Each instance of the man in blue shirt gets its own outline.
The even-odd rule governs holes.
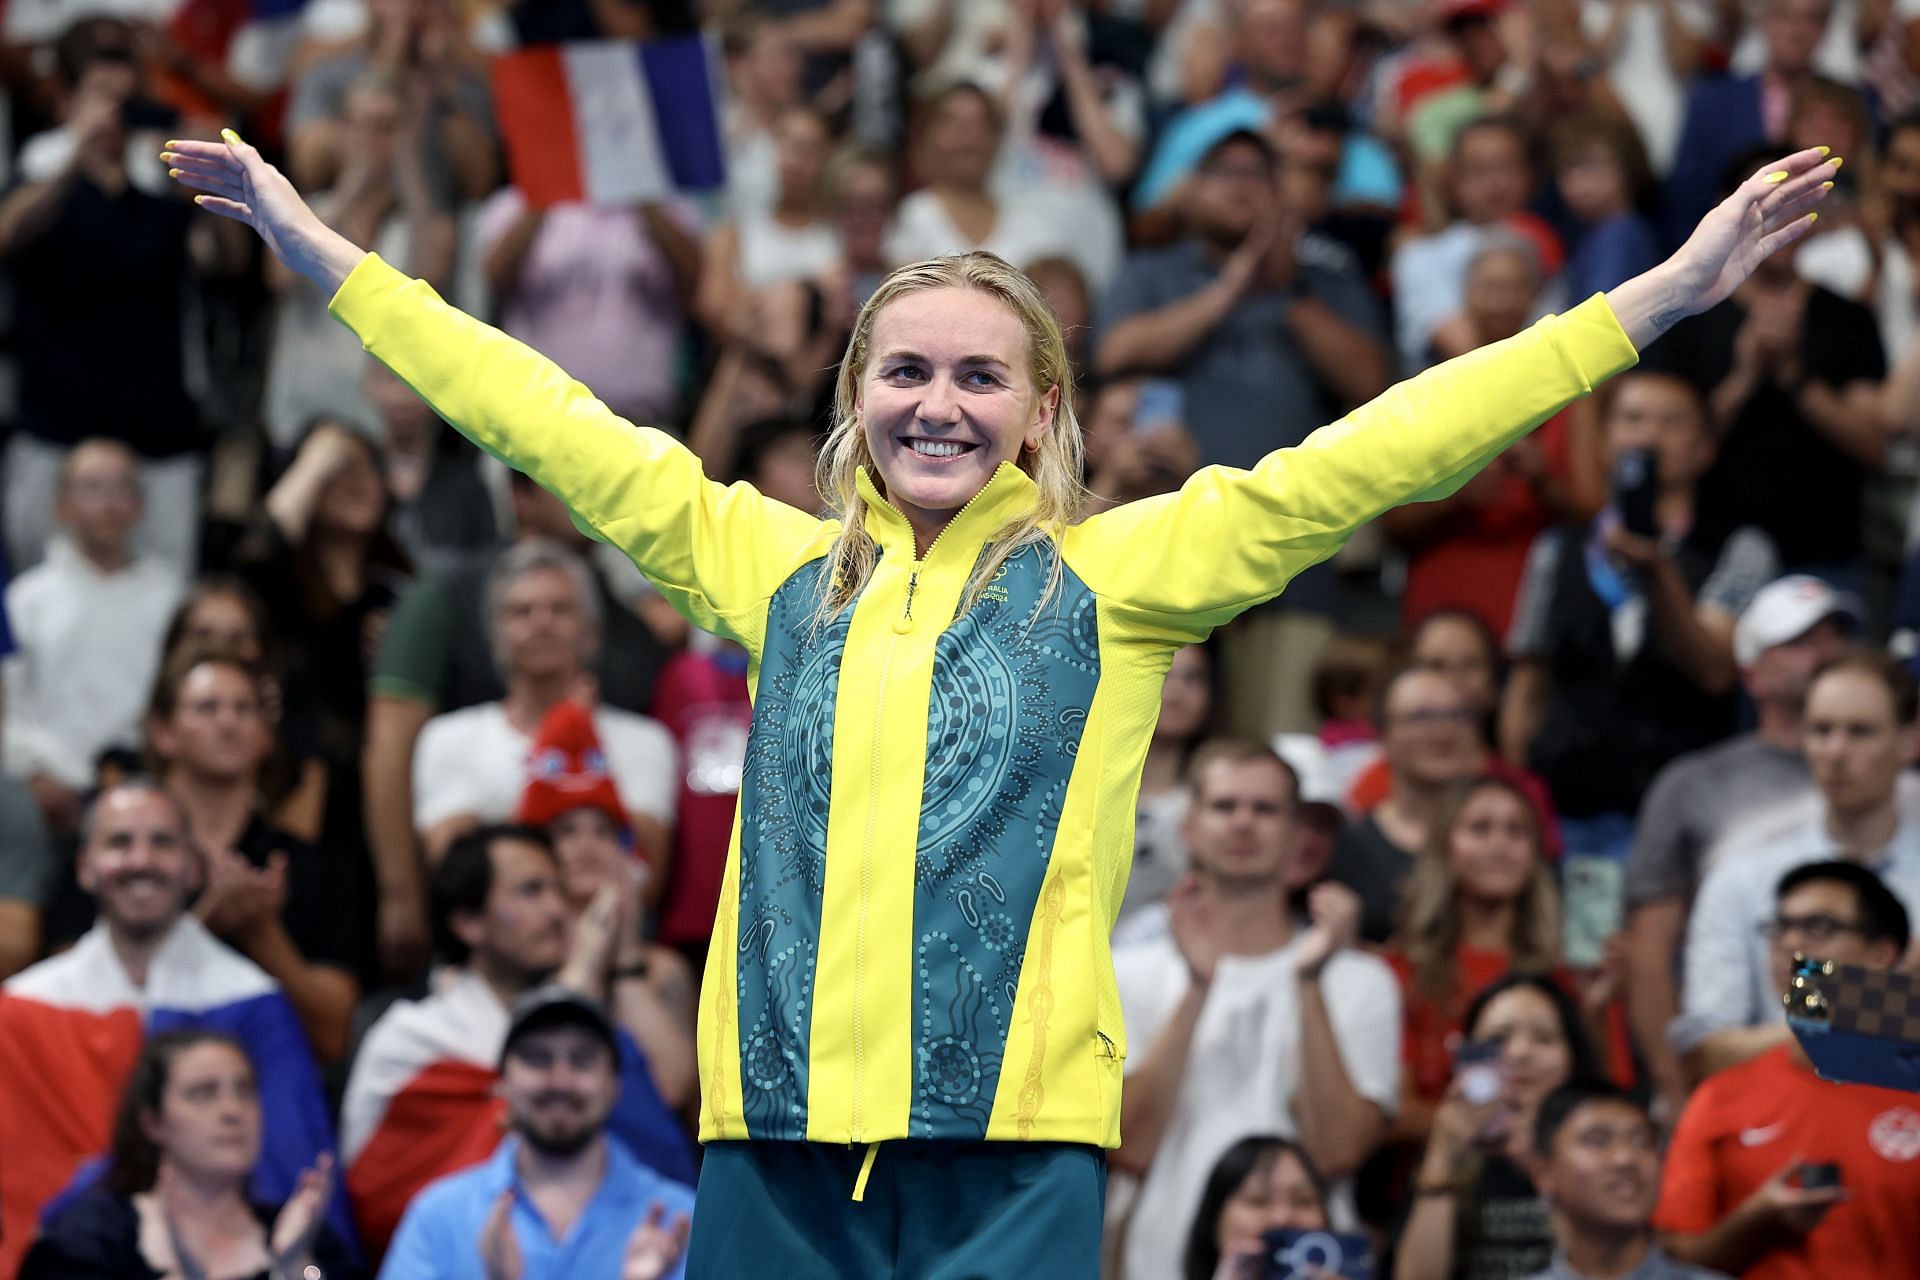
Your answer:
[[[499,1088],[510,1134],[487,1162],[438,1180],[420,1193],[406,1210],[380,1274],[386,1280],[680,1280],[694,1194],[691,1188],[662,1177],[607,1139],[604,1126],[620,1091],[614,1026],[598,1002],[553,984],[530,991],[516,1003],[502,1053]]]

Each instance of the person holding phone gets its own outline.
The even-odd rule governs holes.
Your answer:
[[[1063,333],[1032,282],[994,255],[976,252],[912,263],[889,276],[860,311],[839,373],[820,486],[835,516],[824,520],[705,476],[700,460],[666,433],[627,424],[547,359],[457,309],[326,227],[259,152],[230,131],[222,142],[176,141],[164,154],[206,209],[254,228],[285,262],[331,294],[334,313],[450,423],[563,498],[583,524],[624,551],[688,620],[747,647],[756,677],[748,769],[699,1014],[703,1159],[689,1275],[885,1276],[958,1272],[1096,1275],[1108,1149],[1118,1146],[1127,1035],[1107,939],[1125,887],[1138,783],[1172,652],[1278,593],[1389,506],[1451,492],[1507,444],[1626,366],[1669,325],[1723,297],[1775,249],[1806,234],[1831,166],[1812,149],[1756,173],[1667,265],[1523,334],[1432,371],[1248,469],[1207,468],[1175,494],[1079,520],[1081,442]],[[1321,886],[1288,989],[1325,1017],[1318,980],[1356,914]],[[1339,1117],[1302,1107],[1306,1125],[1340,1127]]]
[[[1491,1280],[1528,1274],[1549,1264],[1553,1246],[1547,1209],[1526,1168],[1536,1113],[1544,1097],[1570,1080],[1599,1079],[1602,1067],[1575,1001],[1553,979],[1535,974],[1512,974],[1484,988],[1466,1009],[1456,1074],[1434,1116],[1431,1136],[1414,1179],[1412,1207],[1398,1237],[1391,1275],[1394,1280]]]
[[[1704,518],[1696,500],[1699,480],[1712,460],[1715,446],[1703,402],[1690,383],[1670,375],[1636,372],[1611,388],[1602,405],[1603,433],[1614,480],[1610,503],[1595,520],[1551,529],[1536,542],[1520,590],[1508,645],[1514,664],[1500,711],[1502,750],[1511,762],[1532,768],[1549,785],[1576,852],[1608,852],[1579,823],[1635,811],[1654,774],[1672,758],[1726,737],[1735,727],[1738,674],[1732,641],[1735,620],[1758,589],[1777,575],[1777,555],[1765,534],[1750,526],[1729,531]]]

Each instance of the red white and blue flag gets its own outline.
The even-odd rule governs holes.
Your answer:
[[[187,1025],[228,1032],[244,1045],[255,1066],[263,1122],[262,1149],[250,1192],[260,1203],[277,1204],[289,1197],[301,1172],[335,1142],[312,1053],[291,1004],[267,973],[208,933],[196,918],[187,915],[154,954],[144,988],[130,982],[103,927],[98,925],[68,951],[29,968],[0,987],[0,1277],[14,1276],[47,1205],[70,1188],[86,1164],[106,1152],[122,1089],[147,1035]],[[354,1238],[342,1198],[335,1198],[332,1223],[344,1241]]]
[[[492,77],[494,103],[514,183],[535,208],[570,202],[618,206],[721,187],[725,176],[717,75],[710,43],[690,35],[644,42],[593,41],[531,47],[495,59]]]

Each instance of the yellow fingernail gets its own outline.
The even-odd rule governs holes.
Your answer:
[[[1841,167],[1844,162],[1844,157],[1836,156],[1826,162],[1836,170]]]
[[[1831,150],[1828,146],[1818,146],[1816,149],[1822,157],[1828,156]]]
[[[1764,182],[1768,184],[1777,184],[1783,182],[1789,178],[1790,174],[1784,170],[1769,173],[1764,179]]]
[[[224,140],[231,145],[243,145],[240,137],[235,131],[230,128],[222,128],[221,135]]]
[[[193,198],[193,202],[197,205],[202,204],[206,198],[204,195],[195,195]]]
[[[169,150],[175,149],[181,144],[176,140],[169,140],[164,145],[164,149]]]
[[[1822,189],[1832,189],[1835,185],[1835,183],[1831,181],[1822,182]]]
[[[178,178],[181,174],[181,170],[177,168],[170,168],[167,175],[171,178]]]
[[[1819,216],[1818,212],[1813,212],[1809,214],[1809,223],[1817,222]]]

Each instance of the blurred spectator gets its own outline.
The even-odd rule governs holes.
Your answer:
[[[1325,763],[1327,785],[1333,796],[1344,801],[1361,778],[1380,761],[1378,696],[1385,680],[1393,673],[1393,648],[1384,638],[1361,632],[1337,632],[1322,650],[1313,671],[1312,700],[1319,726],[1317,735]]]
[[[403,381],[372,357],[365,358],[360,386],[379,417],[373,437],[380,442],[389,512],[387,525],[414,568],[423,573],[444,572],[487,559],[499,545],[491,496],[477,469],[481,454],[442,421]]]
[[[1430,670],[1406,668],[1389,678],[1380,690],[1378,714],[1379,734],[1388,773],[1388,793],[1377,805],[1352,820],[1341,833],[1332,864],[1332,877],[1360,894],[1365,905],[1360,936],[1378,944],[1389,939],[1401,908],[1401,894],[1419,853],[1428,843],[1440,811],[1458,784],[1484,771],[1489,754],[1478,744],[1475,724],[1481,716],[1455,681]]]
[[[30,789],[21,780],[0,774],[0,981],[11,976],[40,956],[46,906],[55,891],[63,860],[58,858]]]
[[[218,1276],[265,1280],[323,1270],[328,1279],[355,1280],[367,1271],[326,1224],[325,1211],[333,1193],[332,1157],[323,1153],[282,1204],[257,1204],[249,1196],[248,1177],[261,1152],[264,1121],[259,1074],[243,1043],[220,1030],[180,1028],[159,1033],[143,1048],[128,1077],[114,1119],[108,1183],[74,1202],[49,1221],[23,1263],[21,1280],[94,1280],[141,1275]]]
[[[413,758],[413,825],[430,862],[438,859],[454,836],[480,823],[506,818],[523,786],[535,733],[552,707],[569,699],[593,700],[591,669],[601,642],[600,604],[589,573],[565,547],[543,540],[528,540],[503,553],[487,585],[489,637],[507,687],[503,699],[440,714],[422,728]],[[617,783],[641,851],[659,879],[667,874],[674,797],[675,751],[671,737],[657,721],[604,705],[593,713],[594,729],[605,746],[608,770]]]
[[[743,210],[717,228],[705,247],[705,264],[699,278],[698,314],[713,333],[723,337],[752,337],[755,320],[750,295],[769,286],[824,276],[841,266],[842,250],[831,214],[826,178],[828,158],[833,141],[826,120],[811,108],[796,105],[783,111],[775,124],[777,188],[775,201],[767,210]]]
[[[208,543],[237,572],[263,603],[288,687],[296,690],[311,718],[312,752],[325,773],[320,779],[321,841],[359,865],[364,841],[358,747],[364,737],[367,681],[387,618],[411,574],[411,561],[394,536],[381,450],[365,436],[334,420],[312,423],[250,524],[242,529],[215,529]]]
[[[1725,10],[1698,0],[1580,0],[1579,13],[1582,30],[1597,46],[1597,61],[1603,65],[1613,98],[1638,130],[1654,173],[1664,177],[1672,168],[1690,81],[1696,74]]]
[[[508,1134],[488,1161],[430,1184],[408,1206],[380,1272],[382,1280],[432,1280],[477,1274],[543,1280],[571,1277],[641,1280],[679,1277],[694,1195],[691,1187],[667,1178],[630,1155],[606,1130],[620,1090],[620,1056],[614,1024],[599,1003],[559,986],[544,986],[517,999],[501,1051],[498,1082]]]
[[[1873,308],[1884,349],[1892,360],[1908,354],[1920,332],[1920,277],[1916,277],[1916,263],[1920,261],[1920,114],[1909,114],[1893,121],[1887,129],[1873,183],[1860,190],[1857,231],[1868,259],[1859,290],[1850,295]],[[1823,249],[1820,241],[1804,247],[1802,273],[1820,279],[1813,270]]]
[[[1596,410],[1584,399],[1559,412],[1536,431],[1514,442],[1454,495],[1437,501],[1408,504],[1383,514],[1379,527],[1408,554],[1406,580],[1401,596],[1402,626],[1415,628],[1435,610],[1450,606],[1466,609],[1502,636],[1510,627],[1515,599],[1534,537],[1557,520],[1590,518],[1604,501],[1603,463]],[[1464,317],[1473,348],[1514,336],[1533,319],[1542,283],[1536,254],[1526,240],[1495,234],[1474,254],[1467,271]]]
[[[1658,264],[1661,258],[1654,229],[1642,212],[1651,204],[1652,175],[1644,149],[1632,123],[1615,116],[1596,114],[1561,120],[1552,137],[1553,169],[1559,195],[1580,231],[1566,264],[1563,293],[1571,303],[1611,289]]]
[[[260,810],[260,774],[274,746],[258,669],[237,656],[190,650],[178,656],[157,680],[148,716],[148,743],[161,781],[179,802],[205,864],[205,882],[194,912],[215,935],[259,965],[278,983],[299,1015],[314,1054],[323,1065],[337,1061],[347,1049],[351,1016],[360,990],[356,976],[363,952],[359,884],[339,855],[277,829]]]
[[[1568,1082],[1599,1078],[1600,1066],[1573,1000],[1553,979],[1535,974],[1512,974],[1483,989],[1467,1008],[1462,1025],[1467,1042],[1489,1046],[1497,1085],[1488,1096],[1463,1089],[1463,1072],[1457,1072],[1435,1116],[1431,1138],[1415,1179],[1411,1209],[1395,1245],[1392,1280],[1488,1280],[1526,1276],[1549,1265],[1553,1246],[1547,1205],[1525,1169],[1538,1111],[1545,1097]]]
[[[413,825],[413,758],[421,730],[434,715],[500,699],[506,691],[490,643],[486,592],[493,565],[481,564],[420,578],[396,604],[381,642],[370,684],[362,767],[367,830],[378,886],[379,949],[383,965],[396,975],[411,976],[424,964],[427,952],[425,897]],[[612,574],[605,561],[587,556],[592,544],[573,524],[565,505],[520,473],[508,472],[508,488],[517,540],[543,539],[564,546],[589,569],[605,635],[592,669],[600,700],[627,711],[646,711],[664,656],[661,640],[635,610],[634,572],[623,556]]]
[[[1214,733],[1218,721],[1212,653],[1205,645],[1187,645],[1174,652],[1162,690],[1159,714],[1144,764],[1136,812],[1134,857],[1119,915],[1120,924],[1144,907],[1162,901],[1187,870],[1189,862],[1184,833],[1191,800],[1186,778],[1197,747]]]
[[[384,1247],[413,1196],[434,1179],[486,1159],[501,1138],[498,1069],[513,1002],[551,979],[594,999],[609,998],[619,1031],[619,1100],[611,1114],[611,1130],[630,1155],[672,1181],[691,1182],[692,1149],[655,1082],[643,1037],[649,1022],[628,1016],[635,998],[653,1005],[638,972],[614,966],[624,938],[636,930],[637,880],[617,877],[604,885],[579,923],[572,925],[557,858],[545,834],[528,827],[485,826],[458,838],[433,872],[434,922],[439,950],[447,965],[425,998],[394,1004],[370,1028],[356,1055],[341,1110],[342,1154],[361,1229],[371,1248]]]
[[[1859,625],[1857,607],[1817,579],[1795,575],[1770,583],[1757,593],[1735,626],[1733,650],[1758,719],[1754,730],[1675,759],[1655,776],[1640,812],[1623,882],[1631,979],[1625,988],[1633,1029],[1652,1076],[1659,1120],[1670,1124],[1688,1089],[1684,1075],[1666,1040],[1667,1027],[1679,1011],[1676,977],[1688,911],[1703,874],[1730,834],[1755,816],[1811,793],[1812,776],[1802,749],[1802,710],[1814,670],[1841,652],[1846,632]]]
[[[329,187],[311,197],[312,208],[325,224],[410,274],[446,292],[455,273],[456,229],[446,198],[432,189],[426,140],[433,116],[427,104],[410,98],[390,72],[367,71],[348,84],[341,106],[339,167]],[[359,341],[327,313],[328,298],[268,254],[265,267],[267,284],[276,297],[262,413],[273,444],[295,448],[316,417],[340,418],[366,431],[380,422],[360,379],[366,357]]]
[[[581,202],[534,208],[517,187],[508,185],[488,199],[479,212],[473,237],[502,329],[558,362],[624,418],[639,424],[675,424],[683,420],[677,367],[688,315],[700,277],[700,220],[687,201],[644,202],[633,208],[604,208]]]
[[[211,1027],[235,1036],[256,1067],[264,1129],[250,1191],[262,1203],[278,1203],[293,1196],[305,1170],[333,1145],[333,1133],[311,1054],[294,1008],[268,974],[212,936],[186,908],[205,878],[178,803],[151,781],[135,780],[104,791],[90,809],[76,871],[82,887],[97,901],[100,922],[70,950],[22,971],[0,989],[0,1110],[0,1204],[4,1209],[4,1234],[0,1234],[0,1274],[14,1274],[41,1211],[64,1188],[89,1186],[100,1171],[82,1163],[108,1149],[115,1100],[148,1032],[183,1026]],[[344,1202],[335,1200],[329,1219],[338,1228],[347,1223]]]
[[[1500,117],[1483,117],[1469,122],[1456,133],[1446,154],[1444,182],[1450,221],[1439,231],[1405,240],[1392,256],[1391,271],[1399,350],[1405,371],[1419,371],[1440,358],[1472,349],[1474,333],[1464,315],[1468,269],[1490,235],[1503,229],[1535,241],[1552,238],[1526,211],[1536,181],[1529,161],[1527,132],[1519,123]]]
[[[1722,524],[1752,523],[1770,535],[1785,567],[1816,573],[1843,587],[1861,587],[1862,493],[1868,473],[1886,460],[1886,434],[1876,404],[1886,364],[1872,314],[1867,308],[1801,279],[1795,271],[1796,245],[1770,256],[1731,298],[1704,314],[1683,321],[1647,351],[1644,366],[1691,380],[1709,400],[1711,423],[1722,439],[1718,454],[1700,489],[1702,509]],[[1774,0],[1775,5],[1817,4],[1821,0]],[[1748,156],[1747,174],[1764,161]]]
[[[46,560],[16,577],[6,588],[6,608],[14,629],[15,651],[5,661],[5,758],[8,771],[27,780],[49,829],[61,836],[77,829],[82,795],[93,779],[95,758],[105,749],[139,742],[139,719],[158,664],[161,637],[182,590],[179,566],[137,553],[132,536],[144,508],[139,462],[126,444],[89,438],[65,455],[55,487],[54,509],[65,535],[52,542]]]
[[[5,526],[10,562],[17,573],[38,563],[49,533],[61,467],[71,447],[88,438],[108,436],[138,450],[149,504],[133,542],[185,571],[195,563],[205,443],[197,410],[187,391],[185,354],[189,347],[184,305],[191,273],[225,273],[247,260],[243,226],[202,216],[169,185],[154,156],[167,136],[129,128],[145,108],[131,29],[117,19],[84,20],[63,36],[56,48],[66,143],[26,148],[17,185],[0,200],[0,257],[11,273],[19,377],[17,415],[5,456]]]
[[[787,110],[803,104],[803,54],[787,28],[759,12],[748,11],[732,15],[722,31],[727,84],[723,123],[726,152],[728,214],[734,218],[770,213],[779,197],[776,126]]]
[[[1184,1280],[1215,1280],[1222,1272],[1222,1264],[1264,1253],[1264,1235],[1275,1230],[1323,1231],[1331,1227],[1325,1183],[1299,1144],[1282,1136],[1264,1135],[1240,1139],[1222,1154],[1209,1175],[1196,1212],[1179,1275]]]
[[[898,196],[893,159],[889,153],[855,146],[841,149],[830,162],[828,179],[833,198],[843,260],[839,288],[845,295],[841,305],[849,319],[867,300],[890,269],[886,249]]]
[[[1402,986],[1404,1019],[1401,1099],[1394,1136],[1409,1143],[1424,1144],[1452,1075],[1466,1006],[1475,994],[1508,973],[1547,975],[1574,991],[1573,977],[1562,968],[1559,894],[1534,808],[1525,793],[1501,778],[1483,777],[1464,784],[1442,812],[1409,880],[1403,916],[1388,957]],[[1613,992],[1604,978],[1583,999],[1590,1022]]]
[[[1920,692],[1907,669],[1884,654],[1862,652],[1835,659],[1821,667],[1808,688],[1804,726],[1806,757],[1823,802],[1812,816],[1773,831],[1742,829],[1740,844],[1715,861],[1703,881],[1687,927],[1682,1015],[1671,1036],[1676,1049],[1686,1055],[1697,1079],[1785,1042],[1788,1034],[1764,935],[1776,885],[1795,867],[1830,858],[1870,866],[1910,912],[1920,911],[1920,824],[1904,815],[1897,790],[1901,773],[1920,757]]]
[[[1303,0],[1250,0],[1239,5],[1211,7],[1226,20],[1217,27],[1224,54],[1237,64],[1240,82],[1216,95],[1208,88],[1206,99],[1180,113],[1165,127],[1131,197],[1137,210],[1183,201],[1183,192],[1221,142],[1240,130],[1267,133],[1279,139],[1282,158],[1290,158],[1305,122],[1302,112],[1308,107],[1306,81],[1317,70],[1309,65],[1314,8]],[[1337,206],[1360,204],[1394,207],[1400,202],[1400,178],[1391,152],[1380,140],[1361,130],[1341,130],[1333,141],[1330,201]],[[1183,9],[1203,14],[1208,5],[1191,3]]]
[[[1022,265],[1022,270],[1034,283],[1060,323],[1073,372],[1075,389],[1084,387],[1091,372],[1094,305],[1086,276],[1072,260],[1061,256],[1039,258]]]
[[[1693,1094],[1673,1134],[1655,1223],[1674,1256],[1751,1280],[1823,1280],[1835,1276],[1920,1274],[1920,1239],[1913,1230],[1913,1206],[1920,1195],[1920,1149],[1913,1137],[1920,1124],[1911,1093],[1821,1081],[1796,1041],[1788,1038],[1766,1053],[1709,1079]],[[1871,871],[1851,863],[1818,863],[1800,867],[1781,880],[1769,929],[1772,991],[1784,996],[1795,951],[1816,951],[1826,960],[1884,971],[1896,965],[1910,944],[1909,914]],[[1833,1174],[1816,1185],[1808,1175],[1825,1165]]]
[[[1672,376],[1634,373],[1612,384],[1603,417],[1607,454],[1615,472],[1637,458],[1646,469],[1636,485],[1619,484],[1607,508],[1593,521],[1563,526],[1541,535],[1529,560],[1507,646],[1515,662],[1501,714],[1502,746],[1508,760],[1525,761],[1545,779],[1563,816],[1583,820],[1634,812],[1655,771],[1676,755],[1708,745],[1734,728],[1736,677],[1732,640],[1735,618],[1777,570],[1773,547],[1752,527],[1730,532],[1711,523],[1695,497],[1699,479],[1713,457],[1713,439],[1698,397],[1685,382]],[[1627,527],[1651,516],[1651,527]]]
[[[1174,380],[1180,388],[1181,420],[1195,437],[1201,463],[1248,467],[1385,388],[1390,367],[1374,298],[1346,249],[1304,229],[1299,211],[1281,206],[1275,195],[1275,154],[1263,136],[1240,130],[1214,144],[1183,197],[1191,233],[1177,245],[1132,255],[1102,305],[1094,365],[1103,377],[1139,372]],[[1223,635],[1221,657],[1231,729],[1253,737],[1311,728],[1308,688],[1314,658],[1331,633],[1336,584],[1332,568],[1318,568],[1296,577],[1282,603],[1249,612]]]
[[[1177,490],[1199,466],[1198,445],[1184,423],[1184,392],[1179,383],[1161,379],[1123,377],[1101,381],[1094,392],[1090,417],[1083,427],[1088,496],[1084,510],[1091,513]]]
[[[1680,244],[1717,199],[1730,165],[1769,142],[1784,138],[1793,91],[1814,71],[1814,58],[1831,14],[1830,0],[1763,0],[1755,23],[1763,42],[1763,64],[1756,74],[1699,77],[1688,92],[1681,132],[1663,199],[1665,237],[1672,244]]]
[[[1497,636],[1477,615],[1462,608],[1446,607],[1433,611],[1412,629],[1407,649],[1407,666],[1437,674],[1452,682],[1473,711],[1478,762],[1474,772],[1509,782],[1527,797],[1533,807],[1548,857],[1557,860],[1563,849],[1557,814],[1547,787],[1536,775],[1505,760],[1494,750],[1496,720],[1505,681],[1505,662]],[[1376,758],[1353,779],[1345,794],[1345,805],[1356,815],[1366,815],[1387,799],[1392,787],[1392,772],[1385,758]]]
[[[935,94],[917,107],[911,141],[912,168],[925,185],[901,200],[886,251],[894,265],[976,249],[993,252],[1012,263],[1023,263],[1051,255],[1066,256],[1077,263],[1092,283],[1105,282],[1114,267],[1112,260],[1094,261],[1074,226],[1058,221],[1050,201],[1032,188],[994,189],[989,183],[1003,139],[1005,123],[1001,106],[983,90],[971,84],[957,84]]]
[[[1530,1164],[1536,1184],[1550,1206],[1555,1250],[1552,1264],[1528,1280],[1726,1280],[1723,1276],[1672,1260],[1656,1244],[1651,1221],[1660,1191],[1661,1154],[1658,1133],[1647,1110],[1631,1093],[1608,1084],[1568,1084],[1543,1100],[1535,1123]]]
[[[286,117],[288,175],[303,192],[334,189],[353,162],[356,140],[348,122],[351,91],[372,72],[386,80],[409,116],[408,128],[418,128],[429,190],[442,206],[485,198],[499,183],[498,155],[483,64],[470,49],[451,0],[368,0],[365,30],[349,43],[308,62],[293,82]]]
[[[1116,1168],[1144,1177],[1126,1246],[1126,1270],[1136,1276],[1170,1275],[1178,1270],[1181,1244],[1176,1224],[1190,1222],[1218,1156],[1241,1137],[1266,1131],[1294,1137],[1329,1179],[1344,1184],[1381,1138],[1397,1096],[1398,1001],[1390,970],[1356,948],[1360,903],[1348,889],[1327,883],[1312,890],[1304,922],[1290,912],[1285,872],[1296,786],[1291,770],[1267,748],[1222,742],[1197,754],[1187,836],[1195,868],[1168,897],[1170,935],[1120,951],[1114,965],[1133,1051],[1123,1095],[1122,1146],[1111,1156]]]

